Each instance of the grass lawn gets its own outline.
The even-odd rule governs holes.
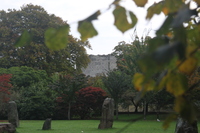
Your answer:
[[[177,123],[173,122],[171,123],[169,128],[165,131],[162,128],[162,122],[164,121],[158,122],[154,119],[155,120],[151,119],[155,117],[156,116],[151,116],[147,117],[147,120],[140,120],[134,121],[134,119],[138,119],[141,115],[135,115],[133,114],[129,115],[125,114],[127,115],[121,115],[119,116],[119,120],[115,120],[113,124],[113,128],[109,129],[99,130],[98,127],[100,120],[52,120],[51,124],[52,128],[51,130],[41,130],[44,122],[44,120],[21,120],[20,123],[20,127],[17,128],[17,133],[67,133],[173,133],[175,129],[175,124]]]

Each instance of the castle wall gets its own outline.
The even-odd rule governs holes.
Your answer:
[[[109,55],[89,55],[89,57],[91,61],[88,65],[89,66],[85,69],[83,69],[83,73],[86,75],[88,75],[92,77],[94,77],[99,74],[105,73],[110,70],[114,70],[112,69],[116,68],[116,59],[113,55],[112,57],[109,53]]]

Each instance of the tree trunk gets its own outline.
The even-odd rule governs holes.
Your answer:
[[[142,118],[146,119],[146,110],[147,112],[146,108],[147,106],[146,105],[146,101],[144,101],[143,109],[144,117]]]
[[[68,120],[70,120],[71,114],[70,110],[71,112],[71,102],[69,102],[68,107]]]
[[[197,121],[195,121],[192,123],[191,124],[182,118],[179,117],[177,121],[175,132],[176,133],[198,133],[198,130]]]
[[[150,104],[146,103],[146,113],[148,113],[148,105]]]
[[[135,111],[133,112],[137,113],[138,111],[138,105],[135,105]]]

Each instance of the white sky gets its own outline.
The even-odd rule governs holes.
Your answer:
[[[113,51],[114,47],[118,45],[119,42],[124,41],[128,43],[132,41],[133,29],[129,30],[123,34],[118,30],[116,28],[113,24],[114,20],[112,13],[112,9],[108,11],[106,11],[109,5],[114,0],[0,0],[0,10],[15,9],[19,10],[22,5],[32,3],[32,4],[41,6],[50,14],[54,14],[70,24],[71,28],[71,33],[75,38],[80,38],[80,35],[77,31],[77,22],[84,19],[89,16],[95,12],[99,9],[104,12],[97,20],[93,21],[93,23],[98,32],[98,36],[92,37],[89,41],[92,47],[92,50],[87,49],[87,53],[95,55],[109,54]],[[137,8],[132,0],[122,0],[121,5],[127,8],[128,10],[133,11],[139,20],[136,26],[138,35],[141,36],[143,35],[145,29],[151,29],[150,35],[153,36],[155,30],[159,28],[164,19],[165,18],[163,14],[154,16],[153,19],[149,22],[145,20],[146,12],[148,6],[159,0],[149,0],[148,5],[144,8]]]

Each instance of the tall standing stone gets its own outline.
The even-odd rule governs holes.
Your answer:
[[[43,130],[50,130],[51,128],[51,118],[47,118],[44,123],[42,129]]]
[[[12,124],[16,127],[19,127],[19,119],[18,115],[17,106],[15,102],[16,101],[10,101],[8,104],[8,122]]]
[[[100,121],[100,123],[98,127],[98,129],[101,129],[112,128],[113,124],[114,116],[114,100],[111,98],[106,98],[103,103],[102,108],[102,117]]]
[[[185,120],[179,117],[177,121],[175,133],[198,133],[197,121],[196,121],[191,124]]]

